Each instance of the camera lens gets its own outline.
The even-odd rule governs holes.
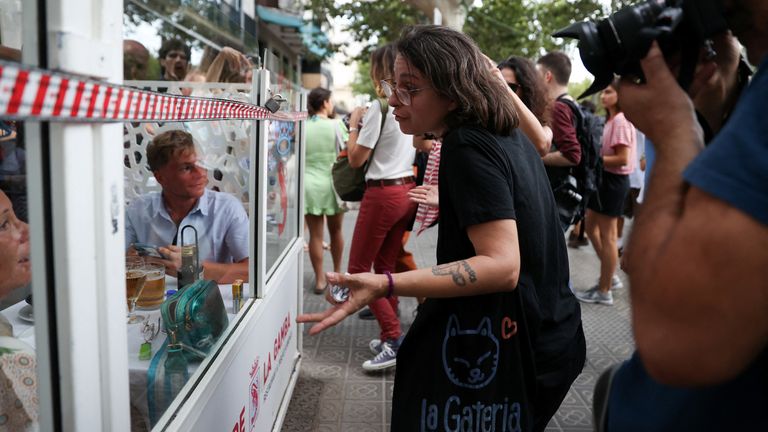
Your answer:
[[[596,23],[586,21],[573,24],[557,32],[552,36],[578,39],[578,46],[584,66],[596,77],[593,83],[580,98],[604,89],[613,80],[614,74],[642,77],[639,60],[645,56],[652,42],[656,40],[665,54],[680,52],[684,62],[679,79],[680,84],[685,88],[691,79],[697,58],[697,54],[705,39],[727,29],[723,16],[721,0],[649,0],[642,3],[624,8]]]

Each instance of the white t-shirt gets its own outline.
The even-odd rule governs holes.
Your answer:
[[[381,127],[381,106],[379,100],[374,100],[363,118],[363,126],[360,131],[357,143],[371,149],[376,148],[366,174],[366,180],[374,179],[378,180],[385,179],[395,179],[413,175],[413,164],[415,153],[412,136],[401,132],[399,125],[394,116],[392,107],[388,108],[383,129]]]
[[[637,143],[635,155],[636,161],[634,170],[629,174],[630,186],[631,188],[642,189],[645,182],[645,173],[640,168],[640,162],[645,153],[645,135],[637,129]]]

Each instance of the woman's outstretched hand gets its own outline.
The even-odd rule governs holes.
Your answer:
[[[439,207],[439,190],[438,186],[432,185],[423,185],[412,188],[407,194],[411,201],[433,207]]]
[[[328,272],[326,275],[329,285],[339,285],[349,288],[349,297],[347,301],[339,303],[331,297],[330,289],[326,290],[326,299],[332,306],[322,312],[298,315],[296,322],[301,323],[316,323],[309,331],[309,335],[314,335],[340,322],[348,316],[353,314],[376,299],[387,294],[388,281],[385,275],[369,273],[361,273],[352,275]]]

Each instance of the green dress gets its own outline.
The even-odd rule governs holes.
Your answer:
[[[306,122],[305,187],[305,213],[313,215],[335,215],[343,211],[338,205],[332,183],[331,168],[336,158],[336,152],[337,130],[345,142],[348,138],[348,131],[340,120],[313,116]]]

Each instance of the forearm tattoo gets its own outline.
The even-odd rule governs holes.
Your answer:
[[[477,281],[477,275],[475,271],[466,260],[456,262],[438,265],[432,267],[432,274],[438,276],[445,276],[450,275],[457,286],[466,286],[468,277],[470,283],[473,283]]]

